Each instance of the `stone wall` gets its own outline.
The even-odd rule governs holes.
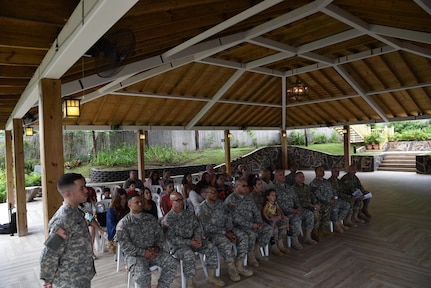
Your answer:
[[[92,168],[90,171],[90,181],[93,183],[104,182],[108,182],[125,181],[129,176],[130,170],[99,170]],[[161,176],[164,169],[171,169],[171,176],[184,175],[187,171],[193,174],[202,172],[206,170],[206,165],[191,165],[189,166],[167,167],[151,169],[146,169],[145,174],[146,179],[152,170],[157,170]]]
[[[327,169],[333,166],[343,167],[344,159],[344,155],[333,155],[316,151],[293,146],[288,146],[288,163],[295,163],[298,167],[298,169],[305,170],[312,170],[319,165],[323,165]],[[246,169],[253,172],[257,172],[266,167],[280,168],[282,165],[281,146],[271,146],[267,147],[264,147],[242,157],[232,160],[232,168],[234,172],[237,168],[237,166],[241,164],[246,167]]]
[[[431,155],[417,155],[416,158],[416,172],[420,174],[431,174]]]
[[[431,141],[392,141],[394,142],[389,142],[389,148],[385,151],[431,151]]]

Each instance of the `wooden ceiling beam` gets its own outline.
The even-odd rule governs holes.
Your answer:
[[[414,0],[415,3],[419,6],[425,11],[429,14],[431,15],[431,3],[427,0]]]

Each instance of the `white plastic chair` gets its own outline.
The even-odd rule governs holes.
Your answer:
[[[152,194],[157,194],[159,195],[163,193],[164,189],[163,190],[162,186],[158,185],[152,185],[148,188],[151,190]]]
[[[163,217],[163,215],[160,204],[161,204],[161,197],[160,195],[156,193],[152,193],[152,199],[156,204],[157,211],[158,217],[159,219]]]
[[[202,266],[205,276],[206,279],[208,279],[208,272],[206,266],[205,255],[200,253],[197,254],[199,255],[201,262]],[[182,288],[186,288],[186,278],[184,274],[183,267],[183,262],[184,261],[180,260],[180,264],[181,278],[181,286]]]
[[[216,276],[219,277],[220,275],[220,268],[221,270],[220,264],[221,260],[221,256],[218,249],[217,250],[217,258],[218,264],[216,270]],[[234,255],[237,255],[237,251],[236,244],[232,243],[232,249],[234,253]],[[247,266],[247,256],[246,254],[243,263],[244,266]]]

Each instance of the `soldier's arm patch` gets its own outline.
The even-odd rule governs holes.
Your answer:
[[[60,247],[67,239],[69,236],[69,232],[63,228],[60,227],[56,232],[51,234],[45,242],[45,246],[55,251],[57,251]]]

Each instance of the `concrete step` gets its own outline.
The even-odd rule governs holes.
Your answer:
[[[381,171],[385,171],[402,172],[416,172],[416,167],[412,168],[404,168],[388,167],[382,167],[380,166],[378,170]]]

